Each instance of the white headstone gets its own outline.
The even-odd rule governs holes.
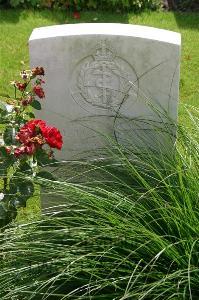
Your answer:
[[[161,128],[165,129],[170,122],[177,122],[177,111],[179,91],[179,67],[181,38],[179,33],[149,27],[124,24],[98,24],[73,24],[35,28],[29,40],[30,56],[31,67],[42,66],[45,70],[45,89],[46,97],[42,102],[42,110],[37,116],[58,127],[64,136],[64,147],[57,157],[64,159],[74,159],[91,150],[103,147],[104,141],[102,134],[114,137],[121,142],[130,137],[136,141],[138,136],[149,135],[149,143],[156,124],[161,124]],[[163,147],[168,142],[162,140]]]

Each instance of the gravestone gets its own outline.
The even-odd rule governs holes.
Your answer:
[[[119,143],[133,142],[141,147],[150,146],[155,148],[160,147],[164,149],[175,142],[175,124],[177,120],[177,112],[179,92],[179,71],[181,38],[179,33],[143,26],[124,24],[100,24],[73,24],[44,27],[34,29],[29,39],[30,61],[31,66],[42,66],[45,70],[45,90],[46,98],[42,103],[42,110],[36,116],[59,128],[63,135],[64,141],[63,151],[55,153],[60,160],[73,160],[88,157],[90,152],[104,148],[106,144],[104,135],[113,137]]]

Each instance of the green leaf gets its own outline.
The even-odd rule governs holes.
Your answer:
[[[0,219],[4,219],[7,215],[6,204],[4,202],[0,202]]]
[[[8,169],[4,168],[4,165],[3,167],[1,163],[0,165],[0,176],[1,178],[7,176],[7,170]]]
[[[27,180],[23,180],[20,178],[15,178],[10,181],[10,191],[8,191],[12,194],[18,194],[21,198],[26,199],[33,195],[34,191],[34,186],[32,182],[33,181]]]
[[[49,159],[48,155],[45,150],[41,149],[38,149],[36,153],[36,156],[38,163],[39,166],[46,166],[55,162],[55,160],[53,159]]]
[[[32,173],[32,170],[30,166],[26,161],[25,159],[25,161],[21,161],[20,167],[20,171],[23,172],[28,173]],[[14,174],[17,175],[17,173]]]
[[[42,178],[51,180],[55,180],[55,177],[52,175],[53,174],[47,171],[42,171],[38,173],[37,176]]]
[[[6,112],[2,111],[4,112],[0,112],[0,123],[1,125],[6,124],[10,123],[9,122],[6,117]]]
[[[27,112],[26,115],[30,118],[32,119],[35,118],[35,117],[34,113],[30,112]]]
[[[15,178],[10,181],[10,186],[9,193],[11,198],[10,202],[13,207],[17,208],[22,207],[26,207],[26,203],[29,198],[34,194],[34,186],[31,180],[24,180],[20,178]]]
[[[0,176],[6,176],[7,172],[8,169],[13,165],[14,161],[14,156],[12,155],[7,156],[9,157],[3,157],[3,158],[0,162]]]
[[[4,146],[1,146],[0,149],[0,156],[5,157],[9,156],[8,155]]]
[[[3,139],[6,145],[11,145],[13,144],[13,140],[14,128],[8,127],[7,127],[4,132],[3,135]]]
[[[38,110],[41,110],[41,105],[39,101],[38,100],[34,100],[31,104],[32,107]]]
[[[26,198],[19,196],[15,196],[10,202],[12,207],[18,208],[22,207],[26,207],[26,203],[28,198]]]
[[[4,227],[5,226],[11,222],[12,220],[16,218],[17,214],[17,210],[15,205],[14,204],[12,199],[10,199],[10,195],[6,194],[4,194],[4,198],[3,201],[0,202],[0,228]]]

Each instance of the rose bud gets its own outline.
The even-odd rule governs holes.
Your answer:
[[[29,104],[27,99],[23,99],[25,100],[22,100],[22,104],[23,106],[27,106]]]
[[[26,83],[22,83],[18,82],[17,84],[16,82],[16,86],[22,93],[26,88],[27,84]]]
[[[6,146],[5,149],[7,154],[10,154],[12,149],[11,148],[11,147]]]
[[[42,75],[43,77],[45,75],[43,67],[37,67],[35,68],[34,68],[31,70],[32,74],[32,76]]]
[[[40,98],[44,98],[45,96],[45,95],[44,91],[40,85],[35,85],[33,88],[34,93]]]

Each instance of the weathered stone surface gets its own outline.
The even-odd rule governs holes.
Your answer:
[[[91,151],[101,148],[105,145],[102,134],[115,137],[119,142],[134,141],[135,145],[140,143],[140,137],[144,137],[142,146],[153,144],[155,139],[165,148],[168,144],[168,137],[163,134],[157,134],[155,127],[167,130],[168,124],[177,120],[177,113],[179,86],[179,63],[181,39],[180,34],[173,32],[150,27],[121,24],[70,24],[38,28],[34,30],[29,40],[30,54],[30,61],[32,66],[44,66],[46,85],[45,89],[46,97],[42,104],[43,108],[37,116],[55,125],[60,129],[64,137],[64,149],[55,155],[61,159],[68,160],[89,156]]]
[[[115,138],[117,142],[137,146],[145,149],[152,146],[156,151],[170,149],[175,139],[170,134],[175,135],[175,126],[171,125],[177,121],[177,113],[179,86],[179,64],[181,39],[178,33],[148,27],[123,24],[72,24],[38,28],[34,30],[29,40],[30,54],[30,61],[32,66],[43,66],[45,70],[46,87],[45,88],[46,98],[42,103],[42,109],[38,116],[59,128],[64,136],[64,149],[55,155],[61,160],[73,160],[81,158],[92,158],[96,156],[97,150],[107,146],[104,135]],[[67,163],[51,170],[56,174],[58,179],[75,182],[86,180],[87,172],[81,165],[74,168]],[[49,194],[42,189],[42,207],[44,213],[55,211],[60,213],[61,207],[54,209],[48,209],[55,205],[67,204],[67,196]],[[99,174],[93,176],[99,178]]]

